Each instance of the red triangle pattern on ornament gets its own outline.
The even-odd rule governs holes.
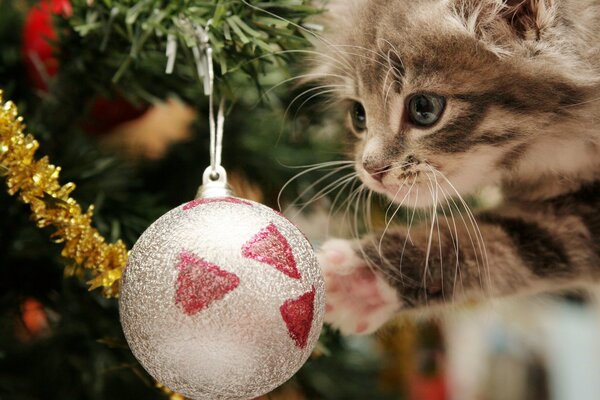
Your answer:
[[[232,273],[222,270],[218,266],[208,262],[187,251],[182,251],[180,255],[180,261],[177,267],[179,271],[176,282],[175,303],[188,315],[193,315],[206,308],[212,303],[223,298],[228,293],[232,291],[239,285],[240,281],[239,277]]]
[[[242,255],[247,258],[271,265],[284,274],[294,279],[301,279],[291,247],[286,239],[272,222],[243,245],[242,250]]]
[[[306,347],[313,320],[314,312],[314,305],[315,289],[313,286],[312,290],[295,299],[286,300],[280,308],[281,315],[287,327],[289,335],[294,341],[297,347],[303,349]]]

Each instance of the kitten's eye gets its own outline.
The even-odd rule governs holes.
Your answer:
[[[366,112],[363,106],[360,102],[355,101],[352,105],[350,111],[353,126],[356,132],[358,133],[362,132],[366,130],[366,123],[367,121]]]
[[[410,121],[418,126],[424,127],[428,127],[436,123],[440,118],[445,108],[446,102],[444,97],[432,94],[418,94],[410,97],[408,104],[408,110]]]

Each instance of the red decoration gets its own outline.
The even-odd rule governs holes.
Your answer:
[[[312,290],[302,295],[296,299],[287,300],[280,308],[280,312],[289,332],[290,336],[295,342],[297,346],[302,349],[305,348],[312,324],[314,312],[314,304],[315,290],[313,286]]]
[[[82,124],[85,131],[94,134],[100,135],[104,133],[110,132],[118,126],[124,123],[137,119],[146,113],[149,109],[148,105],[134,105],[118,93],[109,99],[105,97],[99,96],[95,98],[91,106],[89,116]]]
[[[59,67],[59,61],[56,56],[57,49],[55,43],[58,37],[53,22],[54,16],[61,16],[68,19],[72,14],[72,7],[69,0],[42,0],[29,10],[24,25],[22,50],[22,55],[27,72],[33,86],[44,92],[48,92],[48,81],[58,73]],[[101,134],[112,130],[122,123],[138,118],[148,110],[147,106],[135,106],[117,93],[114,99],[109,99],[102,97],[97,97],[91,105],[90,116],[83,124],[83,128],[88,132],[95,134]]]
[[[248,202],[242,200],[238,198],[228,197],[224,197],[220,198],[204,198],[196,199],[185,204],[183,207],[184,210],[188,210],[196,207],[200,205],[218,202],[225,202],[235,204],[240,204],[245,205],[252,206],[252,204]]]
[[[447,377],[442,373],[438,373],[433,376],[424,376],[416,373],[410,377],[409,384],[409,400],[447,400],[450,398],[447,384]]]
[[[180,263],[176,266],[179,270],[179,274],[177,278],[176,297],[175,301],[183,310],[188,315],[193,315],[209,306],[213,302],[221,299],[228,293],[235,289],[240,284],[240,279],[235,274],[222,270],[217,266],[206,261],[198,257],[191,253],[185,251],[180,254]]]
[[[24,26],[22,52],[28,74],[34,86],[39,89],[47,91],[47,79],[57,74],[58,68],[58,61],[55,56],[55,49],[52,42],[57,39],[57,35],[53,26],[52,17],[61,15],[68,18],[72,13],[72,8],[69,0],[43,0],[31,8],[27,15]]]
[[[242,255],[247,258],[253,259],[270,265],[293,279],[300,279],[301,276],[299,272],[290,246],[285,237],[279,231],[272,222],[246,243],[242,247]]]

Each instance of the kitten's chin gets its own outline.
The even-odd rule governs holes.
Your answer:
[[[424,208],[433,206],[437,202],[438,204],[444,201],[442,193],[438,191],[437,196],[427,184],[400,185],[385,185],[379,184],[377,185],[366,185],[372,190],[385,196],[393,203],[402,206],[412,208]]]
[[[417,185],[411,186],[413,187],[407,185],[388,189],[384,193],[392,203],[411,208],[422,208],[431,207],[436,201],[435,194],[432,195],[431,189],[426,186]],[[438,198],[437,200],[438,204],[442,198]]]

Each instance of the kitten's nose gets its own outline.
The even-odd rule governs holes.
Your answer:
[[[381,183],[385,175],[389,172],[391,166],[387,165],[382,167],[382,166],[364,162],[363,165],[364,169],[368,172],[373,179]]]

